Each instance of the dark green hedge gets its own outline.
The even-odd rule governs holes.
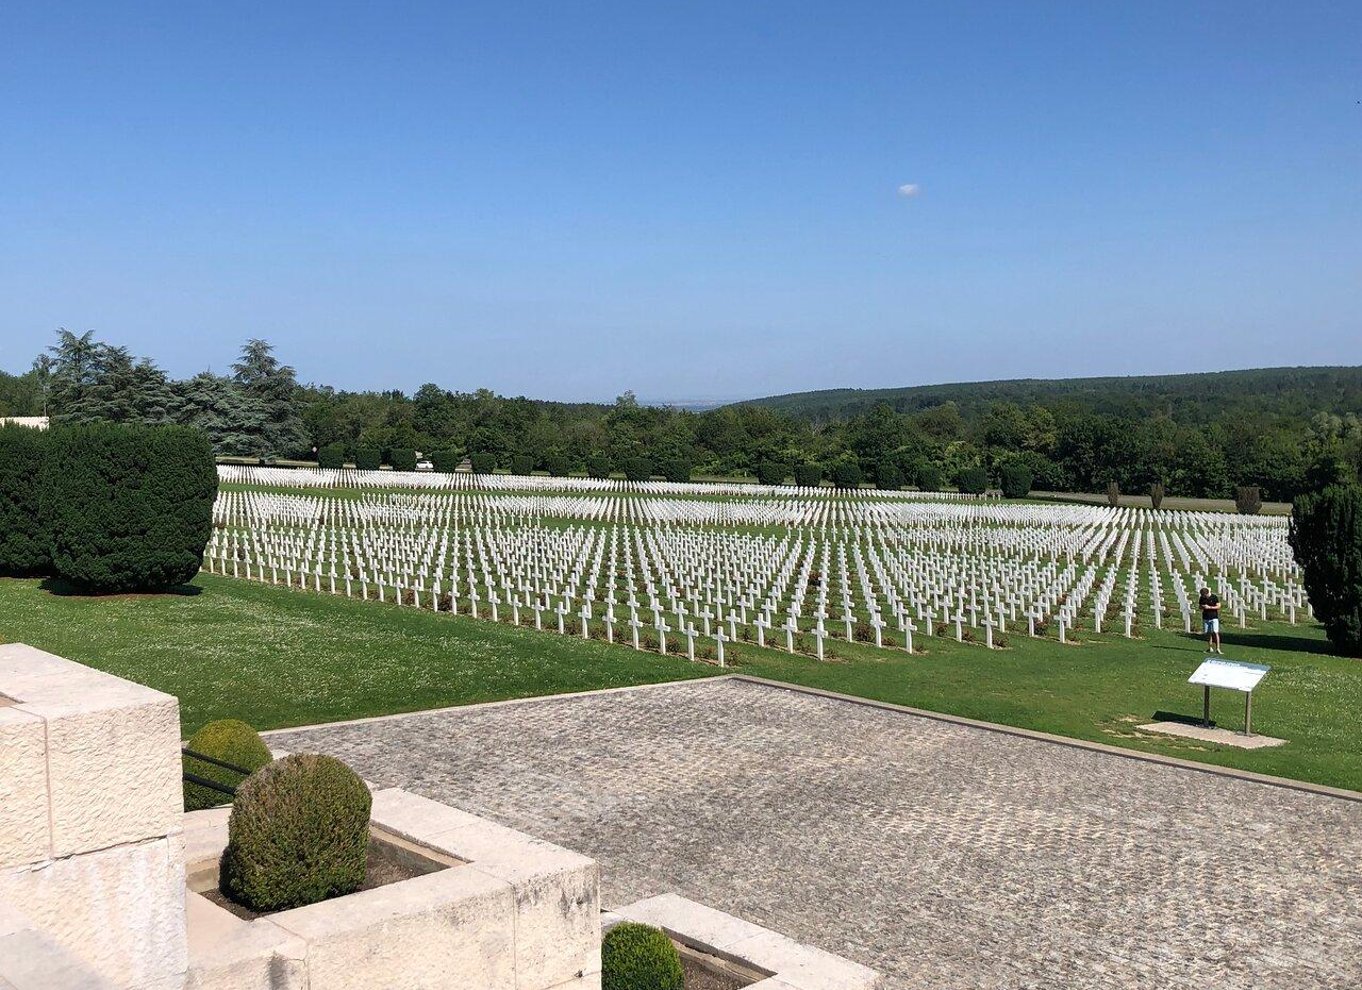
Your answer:
[[[603,455],[595,455],[587,459],[587,474],[594,479],[604,479],[609,478],[613,470],[613,466],[609,458]]]
[[[509,467],[512,475],[527,476],[532,474],[534,469],[534,459],[531,455],[518,454],[511,457]]]
[[[858,464],[852,461],[840,461],[832,467],[832,481],[837,488],[844,489],[857,489],[863,480],[863,473]]]
[[[800,487],[807,487],[811,488],[820,486],[823,476],[823,469],[821,465],[814,463],[803,463],[795,466],[793,470],[796,485]]]
[[[568,476],[570,465],[569,459],[566,455],[560,454],[551,454],[545,459],[544,466],[546,470],[551,476],[558,477]]]
[[[378,449],[370,448],[359,448],[355,454],[355,467],[360,470],[379,470],[381,463],[381,453]]]
[[[662,461],[658,466],[660,472],[668,482],[687,482],[691,481],[692,467],[689,461],[674,458]]]
[[[944,486],[944,473],[940,467],[930,462],[919,464],[915,472],[915,483],[921,491],[932,492],[937,492],[942,490]]]
[[[462,461],[462,455],[458,450],[446,449],[435,451],[431,456],[432,466],[435,471],[443,473],[454,473]]]
[[[640,482],[647,481],[651,478],[653,471],[653,464],[648,458],[640,456],[633,456],[625,459],[622,465],[622,470],[627,481]]]
[[[13,424],[0,425],[0,574],[26,575],[46,572],[50,565],[48,541],[41,518],[39,501],[40,483],[47,452],[49,435],[43,431]]]
[[[41,513],[49,535],[53,572],[77,587],[103,593],[164,589],[188,582],[198,573],[212,526],[212,507],[219,483],[211,445],[202,433],[185,427],[138,427],[108,424],[94,424],[53,429],[49,438],[49,453],[40,492]]]
[[[1303,571],[1304,583],[1315,614],[1322,624],[1331,643],[1349,656],[1362,656],[1362,488],[1355,484],[1329,486],[1321,492],[1301,495],[1294,501],[1289,539],[1296,559]]]
[[[389,464],[394,471],[416,471],[417,459],[415,450],[398,448],[390,451],[389,458]]]
[[[329,469],[342,469],[345,464],[345,455],[344,448],[339,444],[329,444],[320,448],[318,452],[318,464],[320,468]]]
[[[957,477],[957,487],[961,493],[980,495],[987,491],[989,480],[987,471],[981,467],[970,467],[961,470]]]
[[[883,490],[898,490],[902,488],[905,480],[903,472],[895,462],[886,460],[878,463],[875,467],[875,479],[876,487]]]
[[[220,862],[220,889],[231,899],[261,913],[294,908],[358,890],[365,878],[372,795],[352,769],[333,757],[313,754],[294,754],[268,764],[240,785],[230,814],[228,844]]]
[[[790,465],[769,460],[760,462],[757,466],[756,471],[758,482],[763,485],[780,485],[791,472]]]
[[[477,452],[470,455],[470,460],[473,473],[483,475],[489,474],[493,473],[496,467],[496,458],[494,454],[486,452]]]
[[[1000,486],[1004,497],[1011,499],[1018,499],[1025,498],[1030,492],[1033,482],[1033,475],[1031,470],[1026,464],[1019,461],[1009,461],[1003,465],[1000,471]]]

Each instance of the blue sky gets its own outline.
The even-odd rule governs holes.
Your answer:
[[[60,325],[129,346],[179,375],[226,367],[246,336],[269,338],[302,378],[352,388],[483,387],[546,398],[735,398],[810,388],[1362,362],[1362,3],[701,3],[159,4],[73,3],[0,5],[0,367],[22,371]]]

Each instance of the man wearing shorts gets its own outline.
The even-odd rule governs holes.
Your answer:
[[[1201,609],[1203,621],[1203,631],[1207,635],[1208,651],[1222,655],[1220,635],[1220,599],[1207,588],[1202,588],[1200,592],[1199,605]]]

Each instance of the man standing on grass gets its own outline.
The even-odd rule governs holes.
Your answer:
[[[1217,595],[1213,593],[1207,588],[1201,588],[1200,593],[1199,604],[1202,613],[1204,632],[1207,636],[1208,646],[1208,651],[1222,655],[1220,635],[1220,601]]]

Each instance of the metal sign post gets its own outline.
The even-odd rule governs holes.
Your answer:
[[[1251,735],[1252,693],[1260,681],[1271,670],[1270,666],[1227,660],[1216,657],[1207,657],[1192,675],[1187,682],[1203,686],[1203,725],[1210,727],[1210,687],[1219,687],[1240,692],[1245,695],[1245,736]]]

